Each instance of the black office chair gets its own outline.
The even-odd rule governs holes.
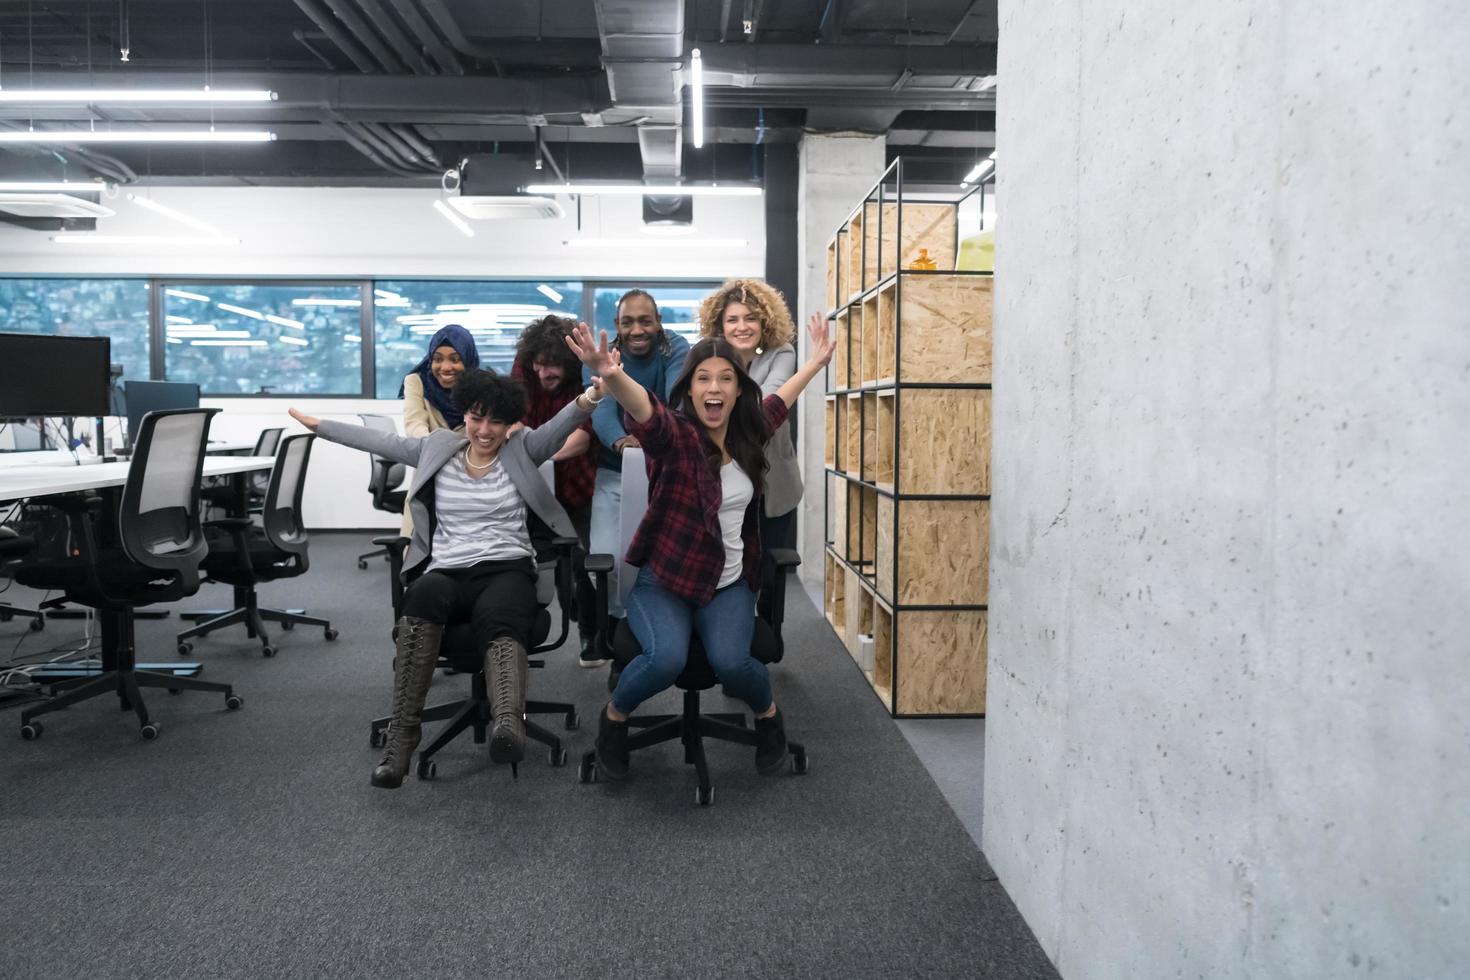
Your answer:
[[[262,514],[262,526],[256,526],[248,516],[209,521],[209,551],[202,564],[209,581],[233,585],[236,608],[207,619],[177,635],[179,655],[188,656],[194,648],[189,640],[235,624],[244,623],[248,636],[260,638],[263,656],[270,657],[277,653],[264,627],[264,621],[279,622],[286,631],[299,624],[322,627],[328,642],[339,636],[328,620],[286,610],[260,607],[255,587],[260,582],[300,576],[308,570],[308,537],[303,526],[301,504],[314,434],[302,433],[287,437],[281,444],[269,476]]]
[[[401,516],[406,498],[406,490],[397,489],[405,477],[406,467],[402,464],[374,454],[370,458],[371,470],[368,490],[372,496],[374,509]],[[367,427],[397,434],[397,426],[393,418],[385,415],[363,413],[359,416]],[[381,547],[376,550],[357,556],[358,569],[366,569],[370,558],[383,557],[392,562],[391,553],[387,547]]]
[[[424,708],[422,722],[449,719],[449,724],[420,752],[415,771],[420,779],[433,779],[438,768],[432,757],[467,729],[473,729],[474,744],[485,744],[493,718],[483,666],[484,650],[475,643],[473,627],[467,622],[449,623],[441,643],[439,666],[472,675],[470,697]],[[549,640],[552,624],[549,607],[556,594],[556,579],[562,579],[570,583],[577,538],[554,538],[549,542],[556,559],[553,567],[543,562],[537,589],[538,610],[530,638],[532,655],[556,650],[563,645],[570,631],[570,614],[561,608],[559,635]],[[559,737],[530,719],[532,714],[561,714],[566,731],[575,731],[581,723],[574,704],[526,699],[524,726],[528,738],[549,746],[548,763],[557,768],[566,763],[567,753]],[[395,623],[399,617],[403,592],[399,576],[407,539],[383,537],[373,541],[389,550],[392,601]],[[385,746],[390,717],[382,717],[371,722],[370,743],[374,748]],[[528,659],[529,668],[544,668],[544,660]],[[518,776],[518,766],[512,765],[513,776]]]
[[[32,536],[18,533],[7,527],[0,527],[0,564],[6,564],[29,554],[35,548],[35,541]],[[45,627],[45,614],[40,610],[17,606],[0,600],[0,622],[10,622],[14,617],[30,618],[30,630],[39,631]]]
[[[754,729],[746,727],[745,713],[700,713],[700,693],[718,684],[697,632],[692,634],[686,664],[674,684],[684,692],[682,713],[671,715],[632,715],[628,724],[641,730],[628,737],[629,753],[678,738],[683,745],[685,762],[695,767],[698,781],[695,798],[698,805],[711,805],[714,797],[703,740],[707,738],[752,746],[758,744]],[[784,655],[784,641],[781,635],[787,575],[801,563],[798,553],[788,549],[772,549],[763,558],[762,584],[751,654],[764,664],[780,663]],[[643,651],[626,620],[619,620],[610,641],[606,641],[609,620],[607,614],[608,578],[613,562],[612,555],[589,555],[585,566],[595,576],[598,599],[598,641],[619,672]],[[806,749],[799,743],[787,742],[792,773],[805,774],[808,770]],[[579,767],[579,780],[584,783],[596,781],[595,751],[585,752]]]
[[[34,718],[113,691],[139,718],[142,737],[152,740],[160,733],[159,723],[151,721],[139,689],[149,687],[222,693],[228,709],[238,709],[243,702],[229,684],[207,682],[170,673],[137,669],[133,611],[140,606],[192,596],[200,586],[199,567],[208,550],[200,521],[200,478],[210,420],[219,409],[185,409],[149,413],[143,417],[119,507],[113,513],[100,496],[49,499],[68,513],[78,556],[23,564],[15,579],[32,588],[64,592],[63,597],[42,605],[71,601],[96,608],[102,629],[103,654],[100,673],[57,685],[63,693],[21,713],[21,734],[27,741],[41,737],[42,724]]]
[[[255,513],[262,507],[269,482],[269,471],[257,471],[245,475],[245,498],[243,502],[248,512]],[[224,483],[206,487],[201,491],[201,496],[208,504],[228,509],[236,504],[236,491],[228,479]],[[280,427],[272,427],[262,430],[251,453],[254,457],[275,457],[284,429]]]

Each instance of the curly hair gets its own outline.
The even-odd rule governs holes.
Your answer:
[[[568,377],[581,378],[581,363],[567,345],[565,339],[577,325],[572,319],[552,314],[534,321],[525,328],[517,343],[515,357],[527,372],[533,370],[537,361],[564,366]]]
[[[764,281],[756,279],[734,279],[726,281],[717,291],[702,300],[698,314],[701,338],[723,338],[723,315],[730,303],[740,303],[750,308],[759,316],[762,326],[760,345],[761,350],[770,350],[792,341],[796,333],[795,326],[785,299],[779,291]]]
[[[473,413],[486,416],[497,422],[512,423],[521,421],[527,409],[527,393],[520,380],[488,370],[472,369],[465,371],[451,390],[451,398],[456,409],[462,413]]]

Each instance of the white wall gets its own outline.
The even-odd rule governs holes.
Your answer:
[[[227,277],[307,277],[626,278],[652,280],[763,275],[764,263],[764,214],[759,198],[699,198],[694,207],[695,237],[744,240],[746,245],[705,251],[683,243],[671,249],[657,246],[661,240],[640,234],[640,201],[635,198],[586,198],[578,231],[575,200],[562,198],[568,216],[554,221],[475,222],[476,237],[465,238],[431,207],[438,192],[381,189],[220,188],[139,188],[137,192],[212,224],[242,243],[230,248],[75,247],[52,244],[49,234],[0,225],[0,275],[89,275],[134,274]],[[306,519],[311,528],[393,528],[398,523],[372,508],[367,492],[368,462],[360,453],[319,441],[314,450],[305,500]],[[292,404],[319,416],[357,422],[357,412],[400,415],[399,402],[364,399],[207,399],[206,403],[226,409],[213,423],[213,438],[253,440],[261,428],[278,425],[296,428],[285,412]],[[99,234],[195,235],[199,233],[119,197],[107,202],[118,214],[97,222]],[[571,248],[563,243],[574,237],[648,239],[649,247]]]
[[[1470,304],[1470,186],[1464,166],[1470,9],[1458,1],[1189,4],[1162,2],[1034,4],[1001,3],[1000,179],[1006,214],[998,228],[990,658],[983,831],[986,854],[1062,975],[1070,977],[1464,977],[1470,969]]]

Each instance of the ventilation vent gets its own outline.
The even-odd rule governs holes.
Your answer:
[[[448,202],[454,209],[468,219],[477,220],[557,219],[564,216],[564,210],[553,198],[547,197],[523,195],[485,196],[462,195],[449,197]]]
[[[67,194],[57,193],[15,192],[11,193],[0,193],[0,210],[19,217],[34,218],[93,218],[114,216],[114,211],[97,203]]]

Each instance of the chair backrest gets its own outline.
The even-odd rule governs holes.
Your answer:
[[[622,454],[621,506],[620,515],[619,554],[615,556],[618,566],[619,602],[625,606],[639,569],[627,564],[624,558],[647,509],[648,485],[645,456],[641,449],[625,449]]]
[[[272,456],[276,455],[277,449],[284,429],[280,426],[263,429],[258,436],[252,455],[259,457]]]
[[[375,508],[388,512],[396,512],[401,509],[401,504],[394,506],[387,502],[387,495],[401,484],[406,474],[406,468],[403,464],[392,461],[376,454],[370,454],[371,465],[368,489],[373,498]],[[366,427],[397,434],[397,424],[391,416],[361,412],[359,416]]]
[[[118,516],[119,535],[125,551],[133,561],[146,567],[173,572],[187,583],[192,579],[197,587],[199,564],[208,551],[200,520],[200,481],[211,419],[220,409],[192,408],[147,413],[140,422]]]
[[[302,515],[302,500],[309,459],[315,436],[309,433],[298,433],[283,439],[275,456],[275,463],[271,470],[262,515],[265,534],[272,545],[280,550],[300,554],[304,560],[308,542]]]

